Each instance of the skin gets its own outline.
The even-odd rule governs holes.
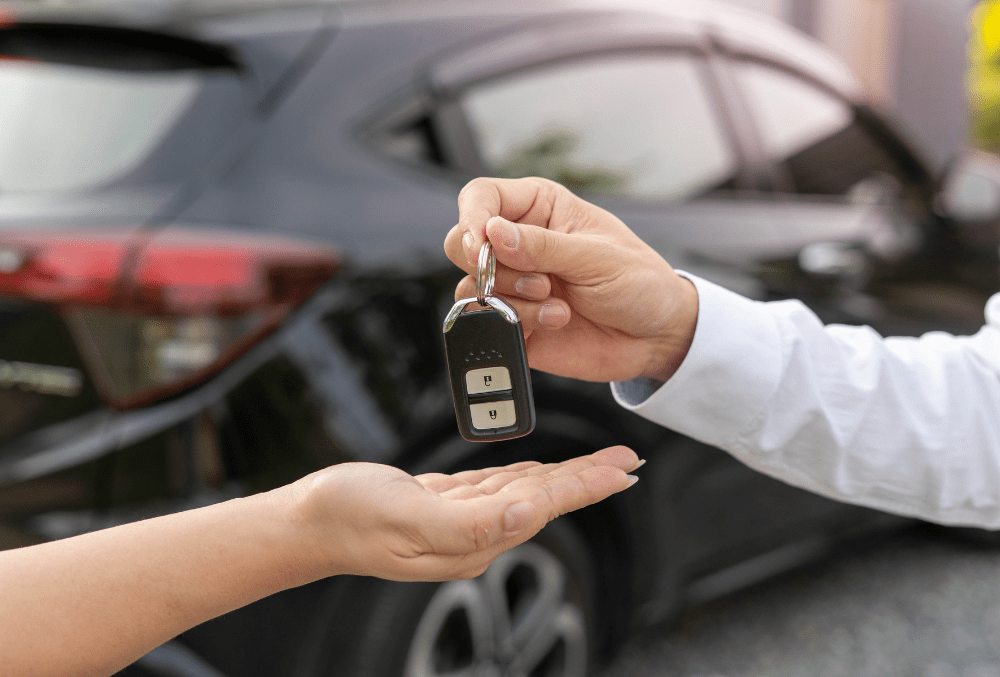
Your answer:
[[[526,541],[554,517],[599,501],[630,486],[641,463],[630,449],[615,447],[558,464],[527,463],[451,475],[431,474],[412,477],[397,468],[374,464],[340,464],[273,491],[37,546],[0,553],[0,662],[6,674],[48,677],[110,675],[187,628],[279,591],[337,574],[371,575],[399,581],[444,580],[477,576],[503,551]],[[697,290],[614,216],[544,179],[478,179],[465,186],[459,197],[460,220],[444,241],[448,257],[469,274],[474,273],[482,243],[491,240],[499,262],[496,288],[521,314],[531,366],[560,375],[595,381],[621,381],[643,376],[666,381],[683,361],[694,335],[698,309]],[[456,298],[475,295],[475,281],[466,277],[456,291]]]
[[[413,477],[394,467],[364,463],[336,465],[274,491],[44,544],[0,553],[0,663],[3,673],[28,677],[86,677],[111,674],[188,628],[279,591],[337,574],[371,575],[399,581],[445,580],[477,576],[498,554],[529,539],[553,518],[603,499],[635,482],[626,473],[641,465],[633,451],[615,447],[558,464],[542,465],[531,462],[452,475],[430,474]]]
[[[475,295],[475,274],[480,249],[488,237],[498,261],[495,292],[514,306],[521,317],[529,362],[533,368],[577,379],[605,382],[647,377],[665,381],[677,370],[691,346],[697,321],[698,297],[694,284],[677,275],[669,264],[612,214],[581,199],[557,183],[540,178],[514,179],[480,178],[465,185],[458,199],[460,221],[447,235],[444,249],[450,260],[469,274],[456,288],[456,299]]]

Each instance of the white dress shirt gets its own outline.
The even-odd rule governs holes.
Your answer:
[[[653,421],[724,450],[759,471],[832,498],[936,522],[1000,529],[1000,293],[987,304],[987,325],[972,337],[958,337],[935,331],[918,338],[882,338],[871,328],[824,324],[798,300],[764,303],[749,300],[695,276],[684,274],[697,286],[700,304],[696,332],[690,351],[674,376],[664,384],[641,379],[612,385],[616,399],[624,406]]]

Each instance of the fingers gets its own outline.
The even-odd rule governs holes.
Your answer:
[[[555,466],[551,471],[552,476],[558,476],[575,472],[590,467],[608,466],[618,468],[626,472],[630,472],[642,466],[646,461],[640,460],[635,452],[626,446],[613,446],[598,451],[590,455],[570,459]]]
[[[548,276],[540,273],[525,273],[513,270],[505,266],[497,265],[494,293],[504,295],[515,295],[525,299],[542,300],[546,298],[551,294],[552,288]],[[473,271],[461,281],[456,294],[456,300],[463,297],[476,295],[476,284]]]
[[[564,327],[569,321],[572,313],[570,306],[566,301],[555,297],[544,297],[540,300],[524,300],[512,297],[508,292],[498,289],[494,291],[500,295],[515,308],[522,323],[526,336],[536,328],[557,329]],[[456,286],[455,301],[476,296],[476,285],[471,277],[466,277]]]
[[[529,500],[539,511],[547,513],[548,521],[563,514],[588,506],[629,487],[633,482],[622,469],[604,465],[585,468],[576,472],[555,476],[547,479],[541,486],[530,489],[513,486],[503,493],[516,495],[529,494],[533,497]]]
[[[542,466],[537,461],[525,461],[506,466],[466,471],[461,472],[450,475],[439,473],[431,473],[420,475],[414,478],[426,488],[441,493],[448,491],[457,487],[475,485],[498,473],[517,472]]]
[[[600,501],[631,486],[633,482],[621,469],[611,466],[591,466],[577,473],[555,477],[543,481],[539,478],[524,478],[524,482],[541,480],[532,484],[525,483],[509,492],[460,502],[463,514],[455,516],[455,520],[444,525],[439,535],[448,538],[453,549],[435,548],[434,552],[423,555],[415,561],[410,573],[422,570],[421,575],[427,579],[440,579],[446,570],[448,578],[469,578],[481,574],[498,555],[530,539],[555,517]],[[464,530],[465,538],[457,541],[449,537],[457,532]]]
[[[475,485],[496,474],[510,472],[532,472],[545,466],[536,461],[524,461],[507,466],[465,471],[454,474],[452,477],[458,478],[471,485]]]
[[[465,259],[474,265],[480,248],[485,240],[485,226],[490,217],[499,216],[513,220],[522,220],[544,226],[549,220],[557,195],[565,190],[554,182],[538,178],[514,179],[479,178],[468,183],[461,191],[458,197],[460,238],[466,234],[464,251],[475,251],[475,256]]]
[[[479,497],[495,493],[505,486],[518,479],[543,475],[550,472],[561,464],[542,464],[535,462],[527,462],[504,467],[486,469],[478,471],[467,471],[451,476],[462,480],[454,483],[451,487],[440,492],[445,497],[451,500],[462,500]]]
[[[640,465],[638,457],[632,450],[622,446],[604,449],[591,455],[570,459],[561,463],[538,466],[516,473],[497,473],[486,478],[474,487],[482,494],[488,495],[497,493],[524,480],[529,484],[540,484],[557,478],[577,474],[593,467],[609,467],[616,468],[624,472],[629,472]]]
[[[520,463],[502,467],[459,473],[449,479],[461,483],[445,494],[422,498],[410,513],[424,549],[402,559],[398,567],[389,568],[377,575],[398,580],[437,580],[472,577],[481,574],[499,554],[529,539],[555,517],[597,502],[632,485],[635,480],[625,473],[643,465],[632,451],[624,447],[612,447],[592,454],[556,464]],[[444,486],[450,476],[431,474],[417,477],[420,483]],[[464,482],[480,479],[476,486]],[[469,497],[458,497],[459,493],[471,493]]]
[[[432,474],[417,476],[417,480],[423,483],[425,478],[429,478],[439,486],[450,487],[442,491],[447,497],[452,499],[494,494],[513,482],[522,478],[539,477],[543,480],[549,478],[577,472],[590,467],[607,466],[616,467],[628,473],[644,464],[631,449],[621,446],[607,448],[586,456],[578,457],[558,463],[541,464],[533,461],[521,462],[507,466],[467,471],[451,475]],[[453,478],[460,481],[450,482]]]
[[[620,446],[606,449],[591,455],[572,459],[558,464],[536,465],[524,469],[492,472],[476,485],[458,486],[440,496],[451,504],[438,506],[447,512],[450,519],[434,519],[436,543],[435,552],[457,554],[487,548],[517,532],[534,528],[532,534],[556,516],[598,501],[626,488],[630,481],[626,473],[642,464],[632,450]]]
[[[611,277],[629,262],[623,259],[623,250],[601,235],[581,232],[566,232],[517,223],[498,217],[488,220],[486,230],[498,262],[518,271],[553,274],[572,284],[586,284]]]
[[[586,457],[559,464],[544,474],[530,474],[539,471],[537,467],[515,473],[498,473],[479,485],[500,484],[499,490],[465,500],[441,499],[450,502],[445,514],[434,522],[429,535],[435,553],[458,555],[486,552],[492,557],[528,539],[555,517],[597,502],[632,485],[632,481],[620,464],[630,469],[640,464],[634,453],[623,447],[617,447],[610,455]]]
[[[465,271],[470,274],[474,274],[476,267],[476,261],[470,261],[465,253],[465,245],[463,245],[463,237],[473,237],[473,242],[468,246],[475,247],[475,238],[465,230],[461,224],[456,224],[445,237],[444,246],[445,253],[454,264]]]

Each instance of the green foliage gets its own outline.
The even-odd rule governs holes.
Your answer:
[[[579,144],[578,135],[563,129],[546,130],[534,140],[514,150],[497,165],[497,175],[508,178],[519,178],[529,176],[538,176],[556,181],[577,193],[620,194],[627,190],[628,173],[609,168],[577,166],[570,155]]]

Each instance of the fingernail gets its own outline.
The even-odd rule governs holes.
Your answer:
[[[529,273],[521,276],[515,284],[515,288],[518,294],[525,297],[534,298],[544,297],[547,293],[548,289],[544,281],[539,275]]]
[[[629,481],[628,487],[626,488],[633,486],[639,479],[640,478],[634,475],[628,475]]]
[[[504,219],[496,218],[497,228],[499,232],[501,242],[504,247],[510,250],[517,251],[519,244],[519,229],[517,225]]]
[[[504,527],[506,532],[514,532],[519,531],[531,525],[534,517],[534,508],[531,503],[523,502],[519,502],[508,507],[504,516]]]
[[[646,464],[646,459],[641,459],[633,469],[633,471],[634,471]]]
[[[538,318],[539,323],[544,326],[558,328],[565,325],[567,318],[566,310],[561,304],[555,303],[548,303],[543,305],[539,311]]]
[[[463,236],[462,241],[464,251],[468,260],[472,261],[473,253],[478,261],[478,252],[474,252],[475,246],[475,237],[470,233],[466,232]]]

